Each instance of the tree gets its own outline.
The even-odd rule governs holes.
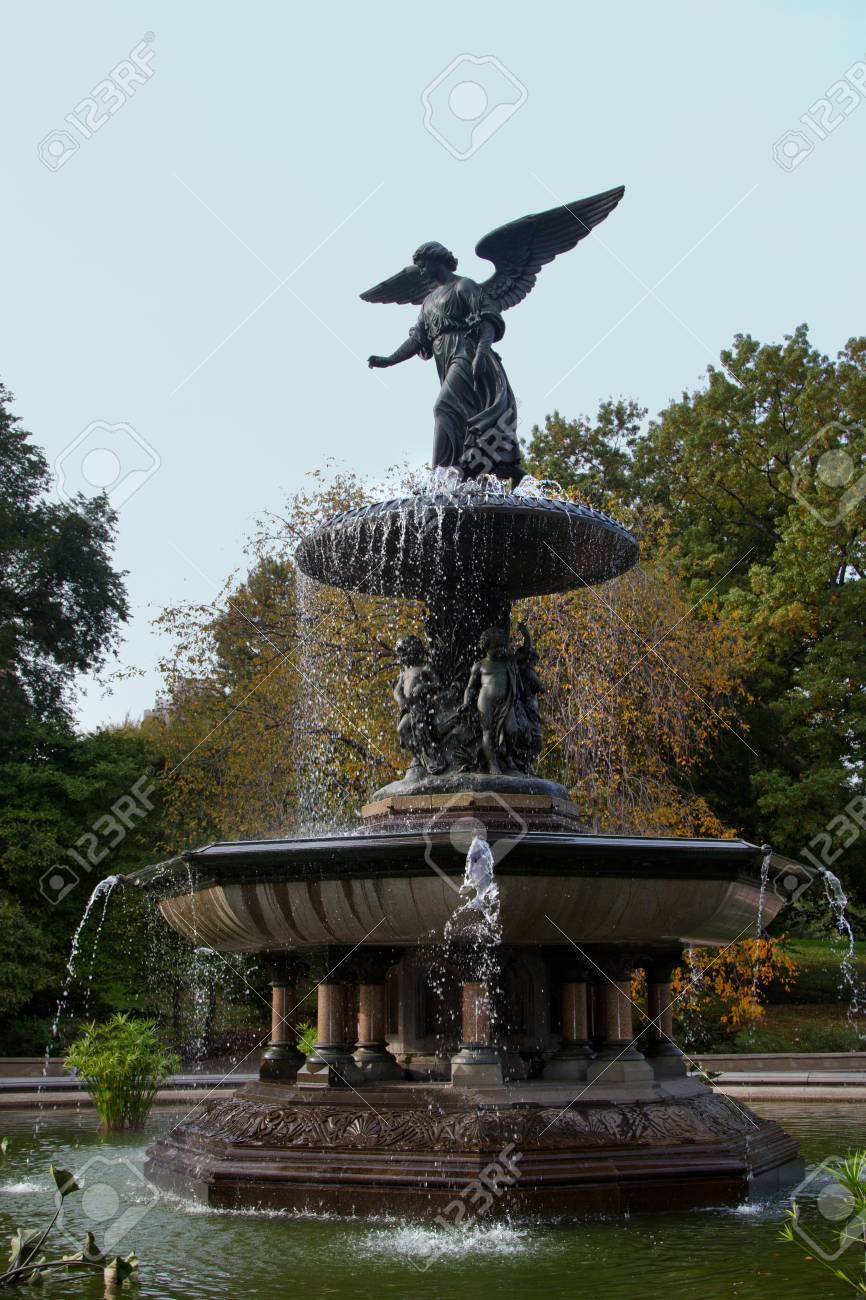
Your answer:
[[[17,1035],[18,1049],[28,1055],[45,1047],[45,1021],[53,1017],[65,978],[71,940],[94,886],[107,875],[127,873],[156,859],[161,835],[158,771],[162,756],[135,729],[112,729],[81,737],[62,727],[30,725],[0,760],[0,1039]],[[135,1005],[141,970],[146,968],[147,937],[141,932],[141,909],[120,907],[112,899],[110,922],[103,930],[97,955],[92,946],[101,915],[94,917],[94,929],[85,933],[84,970],[79,969],[69,1009],[73,1013],[83,1012],[89,993],[89,974],[95,960],[101,973],[94,991],[95,1011]],[[107,1006],[102,993],[111,987]]]
[[[110,563],[116,515],[104,496],[64,503],[45,500],[52,478],[45,458],[10,411],[11,395],[0,383],[0,747],[30,720],[68,722],[68,695],[75,675],[99,666],[128,613],[122,578]]]
[[[646,410],[629,398],[601,402],[596,420],[592,422],[583,415],[568,421],[556,411],[546,418],[544,428],[534,427],[527,451],[527,469],[538,479],[556,481],[562,488],[575,489],[578,499],[603,510],[615,503],[629,503],[632,498],[631,475],[633,451],[639,439]]]
[[[863,874],[863,851],[846,832],[840,839],[833,829],[848,804],[864,794],[863,763],[866,734],[866,642],[863,576],[866,566],[866,338],[852,339],[833,362],[810,345],[805,325],[779,344],[761,345],[745,334],[722,354],[723,371],[709,367],[707,387],[671,403],[635,450],[632,472],[633,496],[664,510],[671,520],[670,560],[696,599],[709,589],[740,620],[750,643],[749,665],[743,680],[752,700],[745,714],[746,745],[727,734],[707,767],[704,789],[719,813],[796,858],[815,839],[829,862]]]
[[[641,409],[633,402],[604,403],[597,419],[564,420],[556,413],[533,433],[528,459],[534,473],[559,479],[582,499],[622,518],[640,534],[643,562],[667,569],[703,618],[733,620],[742,634],[733,671],[741,692],[741,725],[718,728],[703,743],[703,762],[690,773],[694,788],[722,820],[794,857],[805,855],[866,886],[863,848],[866,648],[863,575],[866,559],[866,338],[852,339],[833,361],[811,346],[805,325],[778,344],[763,344],[739,334],[699,390],[681,395],[640,433]]]
[[[292,832],[311,824],[354,824],[358,809],[376,788],[400,775],[409,762],[398,746],[392,688],[398,669],[394,646],[399,636],[422,629],[423,608],[411,602],[363,597],[307,582],[294,566],[292,552],[299,537],[335,511],[363,501],[358,481],[346,477],[290,502],[284,519],[258,534],[248,577],[231,583],[215,606],[168,611],[165,620],[176,638],[176,653],[166,666],[168,697],[147,725],[167,757],[167,807],[177,842]],[[736,714],[736,666],[743,640],[734,618],[694,616],[679,580],[659,565],[603,588],[526,602],[514,615],[528,618],[538,642],[547,690],[542,702],[548,738],[542,771],[571,788],[589,823],[601,830],[724,831],[688,783],[704,747]],[[695,688],[715,706],[708,712]]]

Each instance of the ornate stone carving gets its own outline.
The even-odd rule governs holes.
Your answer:
[[[709,1095],[679,1101],[624,1104],[584,1103],[561,1108],[524,1105],[452,1107],[384,1104],[379,1099],[373,1107],[289,1103],[278,1106],[239,1097],[202,1102],[173,1133],[227,1139],[234,1145],[280,1149],[299,1148],[365,1150],[374,1148],[408,1152],[479,1151],[513,1142],[522,1151],[562,1150],[611,1146],[648,1147],[724,1142],[740,1139],[764,1126],[764,1122],[719,1096]]]

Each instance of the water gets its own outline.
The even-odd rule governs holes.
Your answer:
[[[10,1136],[10,1153],[0,1172],[0,1236],[9,1237],[14,1226],[43,1227],[53,1206],[47,1169],[49,1161],[78,1172],[90,1161],[89,1183],[101,1181],[111,1192],[89,1198],[88,1207],[106,1218],[100,1223],[86,1217],[80,1195],[70,1224],[73,1240],[92,1228],[101,1242],[113,1223],[119,1252],[135,1249],[142,1262],[138,1295],[144,1300],[282,1300],[301,1295],[307,1300],[404,1300],[408,1295],[424,1300],[473,1300],[507,1290],[510,1300],[529,1300],[539,1296],[631,1300],[659,1292],[671,1300],[799,1300],[850,1295],[850,1289],[805,1259],[797,1248],[775,1240],[787,1200],[784,1196],[739,1207],[550,1226],[483,1222],[464,1234],[398,1219],[340,1220],[324,1217],[211,1211],[155,1193],[139,1174],[146,1144],[186,1112],[160,1107],[152,1113],[146,1136],[100,1138],[92,1110],[75,1114],[61,1108],[50,1113],[40,1133],[33,1138],[31,1111],[4,1111],[0,1117],[0,1131]],[[807,1161],[817,1162],[866,1144],[866,1108],[857,1104],[821,1106],[762,1104],[753,1109],[778,1121],[801,1142]],[[47,1295],[101,1296],[101,1288],[71,1277],[48,1282]],[[855,1252],[850,1250],[841,1262],[856,1273]]]
[[[848,899],[840,880],[831,870],[821,867],[821,875],[827,900],[838,931],[846,945],[840,957],[840,991],[847,990],[849,1001],[847,1017],[849,1025],[856,1029],[861,1040],[866,1039],[866,1029],[857,1019],[863,1015],[864,992],[857,975],[855,956],[855,935],[846,914]]]
[[[65,979],[52,1024],[51,1038],[45,1049],[43,1069],[43,1076],[47,1074],[49,1062],[57,1040],[60,1024],[68,1003],[70,994],[77,974],[77,968],[84,932],[91,915],[99,901],[103,900],[103,907],[93,944],[86,995],[89,999],[89,988],[93,966],[99,939],[104,923],[109,897],[122,878],[118,875],[111,875],[99,882],[92,891],[71,941]]]

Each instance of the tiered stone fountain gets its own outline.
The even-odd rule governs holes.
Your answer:
[[[797,1149],[781,1129],[717,1094],[692,1074],[672,1035],[671,978],[686,945],[727,945],[770,921],[784,900],[764,887],[769,862],[760,848],[744,841],[635,838],[586,834],[567,790],[532,774],[541,746],[538,699],[543,687],[529,630],[511,631],[512,600],[614,579],[638,559],[635,538],[608,517],[570,502],[441,473],[413,496],[338,515],[305,541],[296,558],[303,573],[341,588],[426,601],[427,627],[399,646],[399,733],[411,760],[404,778],[372,794],[355,835],[210,844],[134,879],[158,894],[163,916],[180,934],[220,951],[265,954],[273,969],[273,1028],[258,1082],[206,1100],[150,1151],[147,1174],[155,1183],[215,1205],[319,1209],[337,1213],[430,1212],[480,1201],[486,1211],[558,1215],[731,1202],[797,1173]],[[306,1059],[296,1046],[293,1022],[304,1018],[311,966],[318,972],[317,1044]],[[648,1014],[635,1016],[630,981],[636,968],[646,971]],[[487,876],[465,872],[472,838]]]

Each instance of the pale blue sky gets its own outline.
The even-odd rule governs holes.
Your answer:
[[[439,3],[434,6],[145,3],[5,6],[0,21],[0,100],[4,125],[4,218],[0,374],[16,396],[16,410],[53,461],[62,454],[70,483],[100,436],[79,437],[94,422],[130,425],[138,436],[108,431],[122,450],[121,495],[138,469],[143,480],[121,505],[117,561],[126,570],[133,610],[122,659],[148,671],[107,698],[92,686],[79,709],[83,726],[140,713],[153,702],[161,643],[149,622],[166,602],[210,600],[237,563],[257,514],[281,503],[327,455],[374,477],[402,456],[420,464],[428,457],[435,373],[418,361],[374,375],[363,358],[398,345],[416,309],[363,305],[357,293],[405,264],[418,243],[435,237],[453,248],[468,274],[487,274],[471,253],[480,235],[507,220],[625,182],[626,199],[597,235],[544,271],[531,297],[508,315],[502,351],[521,406],[523,433],[555,406],[567,415],[593,411],[607,395],[633,395],[654,411],[698,377],[738,330],[775,340],[806,319],[819,346],[832,352],[864,328],[864,227],[866,107],[861,94],[837,86],[809,129],[799,119],[866,56],[866,11],[861,3],[536,3]],[[96,131],[64,121],[149,33],[150,74],[127,100],[103,86]],[[450,111],[477,109],[480,97],[455,84],[482,78],[489,99],[475,143],[497,101],[526,99],[466,160],[467,127]],[[422,94],[459,55],[492,56],[502,65],[465,63],[432,91],[433,121],[452,151],[425,128]],[[59,168],[39,161],[38,145],[58,129],[71,152]],[[773,161],[773,144],[791,129],[802,132],[793,168]]]

